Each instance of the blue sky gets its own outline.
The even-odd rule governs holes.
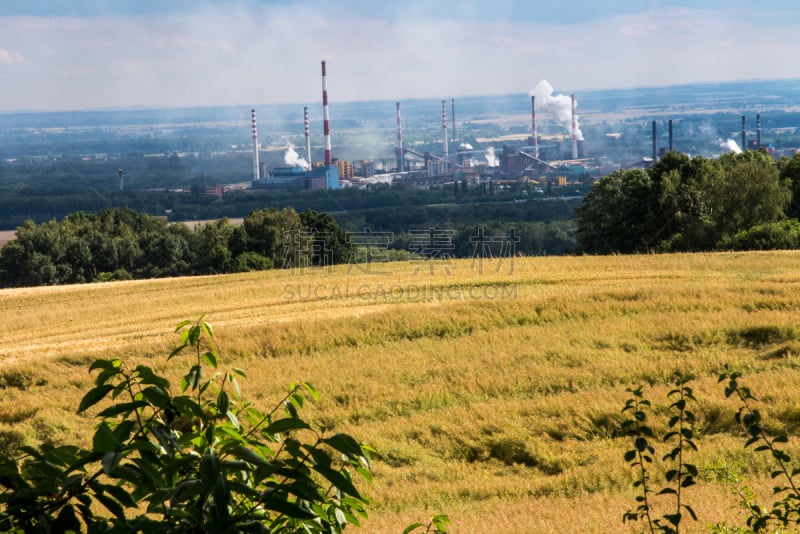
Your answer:
[[[268,103],[313,103],[320,99],[319,60],[328,60],[330,101],[460,96],[474,94],[525,93],[545,78],[560,92],[729,80],[800,77],[800,63],[793,57],[800,48],[800,9],[794,0],[759,2],[752,0],[566,0],[458,0],[381,0],[3,0],[0,4],[0,110],[31,109],[81,109],[138,106],[253,105]]]

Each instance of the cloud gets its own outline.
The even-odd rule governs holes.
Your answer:
[[[498,18],[507,10],[495,9],[491,18],[465,17],[442,18],[422,0],[409,0],[403,5],[357,10],[359,2],[333,6],[333,2],[253,2],[200,3],[193,9],[149,15],[97,15],[86,17],[0,17],[0,31],[5,49],[0,49],[0,65],[15,63],[15,76],[0,80],[0,103],[8,109],[57,105],[64,109],[112,106],[258,105],[264,103],[316,104],[320,99],[320,59],[328,62],[328,88],[333,112],[337,101],[358,100],[460,97],[464,95],[524,93],[540,79],[549,79],[559,92],[569,93],[586,88],[607,88],[769,77],[800,77],[800,66],[784,61],[780,52],[800,47],[800,33],[791,25],[773,25],[767,16],[753,14],[769,8],[761,6],[752,10],[674,8],[632,9],[633,1],[623,10],[576,22],[542,23],[531,17]],[[731,39],[736,35],[748,35],[748,40]]]
[[[0,64],[8,64],[22,62],[23,60],[21,55],[14,53],[10,52],[6,49],[0,48]]]

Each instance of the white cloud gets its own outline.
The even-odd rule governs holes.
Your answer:
[[[322,7],[314,10],[295,5],[263,5],[257,8],[203,7],[185,13],[154,16],[70,18],[0,17],[0,32],[7,48],[0,50],[0,65],[14,64],[15,75],[0,79],[0,103],[13,108],[57,106],[65,109],[108,106],[143,105],[155,106],[280,103],[314,103],[320,100],[320,59],[328,60],[328,86],[332,104],[343,100],[462,96],[466,94],[525,93],[540,79],[548,78],[560,92],[590,88],[606,88],[733,79],[800,76],[800,66],[783,60],[783,52],[800,47],[800,33],[794,25],[773,26],[766,17],[750,17],[747,12],[726,10],[660,9],[577,24],[541,24],[510,19],[489,22],[431,18],[420,3],[408,7],[417,17],[371,18]]]
[[[8,64],[22,62],[23,60],[21,55],[11,52],[5,49],[0,48],[0,64]]]

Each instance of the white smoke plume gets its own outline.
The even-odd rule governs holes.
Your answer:
[[[741,154],[742,150],[738,144],[734,139],[729,139],[726,141],[720,141],[720,147],[727,149],[735,154]]]
[[[306,162],[304,158],[300,157],[296,151],[294,146],[290,144],[287,149],[284,155],[284,161],[287,166],[294,167],[299,167],[305,170],[309,170],[310,166],[308,162]]]
[[[542,80],[529,92],[529,96],[534,96],[537,110],[551,116],[571,134],[572,128],[572,100],[570,95],[559,94],[553,96],[553,86],[546,80]],[[578,117],[576,113],[576,136],[577,140],[584,140],[583,135],[578,123]]]
[[[471,144],[467,143],[461,143],[459,146],[459,148],[466,150],[473,150],[473,146]]]
[[[499,167],[499,160],[495,153],[494,147],[490,147],[485,151],[485,156],[487,163],[487,167]]]

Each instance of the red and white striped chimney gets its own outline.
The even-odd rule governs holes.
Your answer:
[[[327,166],[332,164],[332,155],[330,135],[328,100],[326,78],[326,63],[323,59],[321,63],[322,67],[322,87],[323,109],[324,141],[324,164]]]
[[[443,135],[444,157],[445,161],[449,161],[448,138],[447,125],[447,121],[446,100],[442,100],[442,121]]]
[[[576,112],[576,103],[575,96],[573,93],[571,96],[572,124],[572,131],[571,135],[572,149],[572,159],[578,159],[577,133],[578,127]]]
[[[256,117],[256,113],[255,109],[251,109],[251,123],[252,129],[253,151],[253,180],[259,180],[260,176],[259,164],[258,145],[258,139]]]
[[[396,110],[397,132],[396,157],[397,161],[397,172],[404,172],[403,146],[401,121],[400,102],[396,102]]]
[[[310,133],[310,129],[308,107],[304,105],[304,124],[305,146],[306,159],[309,167],[312,165],[311,156]]]

